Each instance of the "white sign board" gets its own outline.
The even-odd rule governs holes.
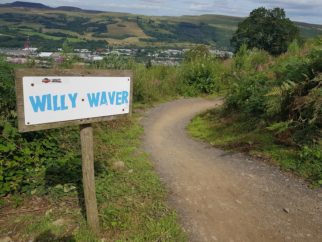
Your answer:
[[[131,81],[130,77],[98,77],[54,76],[25,76],[23,79],[23,88],[25,125],[33,125],[83,119],[125,114],[130,113]]]

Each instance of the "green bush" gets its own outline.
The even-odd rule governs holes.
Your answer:
[[[66,146],[66,138],[58,135],[60,131],[50,131],[36,132],[25,134],[18,133],[17,129],[8,122],[1,124],[2,134],[0,141],[0,161],[1,165],[0,170],[0,196],[13,192],[30,192],[38,188],[43,191],[46,187],[63,183],[62,174],[53,171],[58,168],[62,171],[72,170],[77,173],[80,173],[80,157],[75,146],[69,146],[67,149],[60,145],[64,142]],[[67,176],[70,182],[76,182],[80,174],[74,175],[70,172]],[[75,167],[75,162],[78,163]]]
[[[313,183],[314,184],[318,186],[322,186],[322,155],[321,146],[314,146],[312,147],[304,146],[300,154],[300,158],[297,163],[297,169],[299,170],[300,174],[312,181]]]
[[[322,68],[321,61],[322,55],[321,46],[321,39],[313,42],[313,45],[309,43],[306,51],[302,53],[293,51],[278,59],[272,68],[275,74],[274,85],[267,95],[267,116],[271,119],[281,122],[289,121],[289,131],[291,132],[293,141],[298,144],[309,143],[315,143],[321,138],[322,116]]]
[[[312,74],[309,63],[311,61],[306,57],[305,57],[297,55],[294,56],[292,55],[282,61],[277,61],[273,68],[274,72],[275,72],[277,84],[282,84],[286,81],[301,82],[306,79],[312,77]]]
[[[15,101],[14,74],[14,70],[9,64],[8,65],[4,59],[5,58],[0,57],[0,110],[0,121],[4,121],[11,118],[15,116]]]
[[[316,73],[317,72],[322,72],[322,37],[318,38],[317,38],[314,40],[312,48],[309,54],[309,57],[311,61],[312,71]]]
[[[233,65],[232,67],[233,71],[238,72],[242,71],[243,72],[253,72],[257,71],[260,66],[266,64],[270,59],[270,57],[268,53],[262,50],[254,49],[250,50],[248,49],[246,44],[243,44],[235,55],[233,59]]]
[[[261,118],[266,111],[266,94],[269,89],[270,81],[265,72],[259,70],[261,66],[267,65],[270,60],[270,57],[268,53],[264,51],[255,49],[251,50],[248,50],[246,45],[242,45],[240,49],[233,58],[232,65],[232,73],[228,75],[229,85],[226,97],[225,108],[225,112],[238,111],[246,115],[246,117],[250,117]]]
[[[279,124],[287,124],[287,127],[283,131],[289,140],[294,144],[300,145],[318,142],[321,138],[322,116],[322,67],[321,63],[322,53],[322,40],[320,38],[303,46],[301,50],[296,42],[292,43],[289,48],[289,52],[279,57],[274,58],[267,55],[267,53],[259,50],[248,50],[244,44],[233,59],[232,74],[228,76],[230,85],[225,103],[226,113],[232,111],[236,111],[244,115],[246,119],[253,120],[253,118],[261,119],[269,127],[274,127]],[[276,134],[281,135],[279,130]]]
[[[194,87],[197,93],[199,92],[202,93],[212,93],[215,89],[216,85],[215,84],[213,69],[213,61],[207,59],[204,59],[200,60],[195,60],[195,61],[184,64],[182,71],[182,76],[183,80],[187,83],[187,85]]]
[[[227,95],[225,104],[225,108],[229,111],[239,111],[251,117],[252,116],[261,117],[265,113],[266,107],[266,99],[265,95],[268,90],[268,79],[265,75],[261,74],[254,74],[247,77],[244,77],[235,82],[230,88]]]
[[[301,46],[295,41],[290,44],[288,52],[278,57],[271,57],[267,53],[257,49],[249,50],[246,45],[242,45],[232,60],[231,73],[225,76],[230,84],[226,95],[223,116],[232,116],[236,120],[250,124],[254,132],[271,132],[274,144],[281,149],[291,149],[294,153],[290,159],[289,167],[309,180],[314,184],[322,185],[322,162],[321,158],[322,126],[322,37],[309,41]]]
[[[1,107],[0,120],[0,196],[15,192],[30,192],[39,187],[44,191],[47,186],[51,184],[57,184],[63,182],[61,172],[55,172],[55,168],[72,171],[75,173],[80,173],[80,158],[77,145],[78,133],[71,129],[67,132],[66,129],[27,133],[19,133],[17,127],[15,105],[14,76],[14,71],[12,66],[8,64],[2,59],[0,59],[0,103]],[[76,182],[80,178],[72,173],[69,176],[71,182]],[[68,138],[65,133],[69,133]]]
[[[205,46],[197,46],[186,53],[184,62],[180,68],[180,76],[183,81],[187,86],[191,87],[190,91],[192,91],[189,95],[195,95],[201,93],[210,94],[216,91],[219,91],[222,86],[222,79],[225,73],[225,69],[220,61],[215,58],[211,56],[208,50]]]

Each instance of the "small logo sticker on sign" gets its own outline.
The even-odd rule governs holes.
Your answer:
[[[51,80],[47,78],[45,78],[41,81],[44,83],[48,83],[52,81]]]
[[[62,82],[61,79],[54,79],[50,80],[49,78],[45,78],[41,81],[44,83],[46,83],[46,84],[51,82],[52,83],[61,83]]]
[[[62,82],[61,79],[52,79],[52,82],[55,83],[61,83]]]

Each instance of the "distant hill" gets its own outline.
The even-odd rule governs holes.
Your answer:
[[[55,8],[39,3],[28,2],[20,1],[16,1],[12,3],[2,4],[0,4],[0,7],[15,8],[29,8],[40,9],[55,10],[70,11],[81,12],[98,13],[102,13],[102,11],[92,10],[84,10],[80,8],[71,6],[60,6]]]
[[[68,6],[61,6],[54,9],[65,11],[72,11],[79,12],[84,11],[80,8]]]
[[[45,5],[40,3],[25,2],[21,1],[16,1],[16,2],[5,4],[4,5],[4,6],[9,7],[22,7],[29,8],[46,9],[51,9],[51,7]]]
[[[220,49],[232,50],[230,44],[230,40],[239,23],[244,18],[218,15],[184,16],[178,17],[158,17],[138,15],[124,13],[106,12],[87,10],[69,6],[63,6],[54,8],[38,3],[24,2],[18,1],[13,3],[0,5],[0,47],[22,47],[27,38],[29,38],[32,46],[41,48],[45,50],[52,50],[62,46],[62,43],[67,39],[76,48],[103,48],[107,46],[158,47],[167,47],[186,48],[196,44],[205,44],[216,47]],[[322,34],[322,25],[318,25],[296,22],[300,29],[301,33],[304,38],[311,38]]]

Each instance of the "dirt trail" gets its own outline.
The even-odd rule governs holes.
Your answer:
[[[201,99],[185,99],[163,104],[149,111],[143,121],[145,129],[144,148],[153,158],[157,171],[170,192],[170,202],[178,212],[184,227],[189,236],[189,241],[222,241],[226,242],[249,241],[259,242],[266,241],[322,241],[322,190],[309,190],[303,181],[281,172],[277,168],[260,161],[252,160],[241,154],[230,154],[214,148],[207,144],[193,140],[186,132],[185,128],[191,118],[201,112],[220,104],[220,101],[212,101]]]

